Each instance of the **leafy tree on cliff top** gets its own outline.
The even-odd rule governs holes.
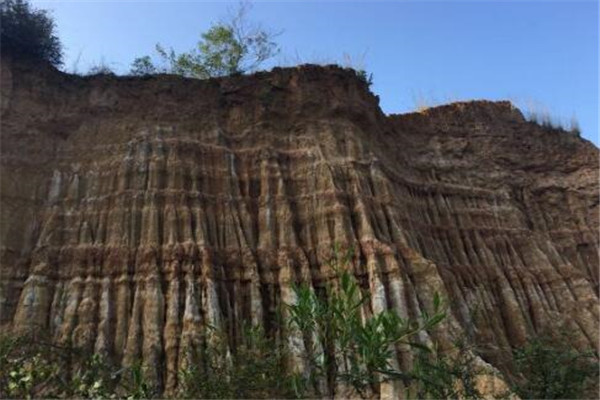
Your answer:
[[[273,40],[278,34],[265,30],[261,25],[250,23],[247,16],[250,9],[249,3],[240,3],[237,11],[226,20],[215,24],[206,32],[202,34],[196,48],[188,52],[176,53],[172,48],[167,50],[159,44],[155,45],[157,54],[168,67],[158,68],[149,56],[140,57],[135,59],[130,72],[134,75],[145,75],[158,72],[166,72],[184,76],[203,79],[207,78],[252,72],[258,68],[267,60],[273,57],[279,52],[279,47]]]
[[[34,10],[25,0],[3,0],[0,4],[0,46],[3,54],[9,54],[39,60],[49,61],[54,66],[62,65],[62,52],[60,42],[54,31],[55,23],[45,10]]]

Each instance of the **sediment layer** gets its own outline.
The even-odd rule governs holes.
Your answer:
[[[529,123],[511,103],[479,101],[456,103],[411,114],[385,116],[365,83],[352,72],[335,67],[304,66],[244,76],[199,81],[172,76],[129,78],[108,76],[80,77],[63,74],[48,67],[2,59],[0,237],[0,324],[6,329],[46,328],[58,343],[70,343],[102,353],[125,365],[139,359],[151,367],[150,375],[168,392],[177,386],[177,371],[186,363],[186,349],[199,340],[201,327],[209,324],[227,329],[233,346],[243,321],[264,325],[270,334],[280,336],[297,355],[302,353],[302,338],[275,322],[280,305],[295,302],[291,282],[308,282],[317,290],[335,276],[328,263],[334,244],[356,250],[352,269],[371,296],[365,315],[391,307],[405,317],[415,317],[429,307],[436,291],[449,303],[449,318],[431,334],[442,343],[466,336],[482,359],[505,372],[512,347],[521,345],[532,335],[568,327],[578,348],[598,347],[598,148],[575,135]],[[399,352],[398,363],[408,365],[411,354]]]

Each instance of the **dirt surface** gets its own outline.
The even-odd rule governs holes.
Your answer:
[[[289,283],[302,280],[319,288],[334,275],[328,264],[334,242],[355,249],[354,272],[372,296],[365,313],[391,308],[406,316],[416,316],[429,307],[436,291],[449,303],[450,317],[429,335],[448,345],[456,337],[468,338],[483,361],[506,373],[510,350],[532,335],[568,326],[579,348],[598,346],[598,148],[575,135],[527,122],[511,103],[479,101],[455,103],[412,114],[385,116],[378,107],[378,100],[352,71],[331,67],[303,66],[252,75],[199,81],[166,75],[142,78],[104,76],[78,77],[61,73],[49,67],[2,59],[0,207],[0,322],[5,329],[47,329],[57,343],[70,343],[106,354],[125,366],[139,358],[152,367],[149,373],[168,392],[174,390],[185,350],[198,339],[202,324],[226,327],[233,341],[243,320],[261,324],[289,341],[293,354],[301,355],[303,342],[274,321],[279,305],[295,301]],[[410,354],[398,353],[399,365],[410,365]]]

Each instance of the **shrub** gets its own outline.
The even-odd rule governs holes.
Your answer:
[[[48,61],[55,66],[62,65],[62,52],[60,42],[54,31],[55,23],[46,10],[34,10],[25,0],[3,0],[0,4],[0,45],[3,53],[40,60]]]
[[[7,335],[0,337],[0,397],[8,398],[56,397],[62,388],[59,383],[60,366],[55,352],[50,348],[43,348],[33,343],[28,335],[24,335],[15,337]]]
[[[152,62],[151,58],[149,56],[140,57],[136,58],[132,64],[130,72],[133,75],[138,76],[142,76],[149,75],[157,73],[157,69]]]
[[[458,341],[454,344],[458,354],[451,355],[440,352],[435,346],[431,349],[425,348],[417,349],[414,365],[410,375],[410,385],[407,391],[407,398],[426,399],[450,399],[454,398],[469,399],[476,399],[483,398],[476,385],[476,377],[482,373],[476,365],[474,354],[463,341]]]
[[[61,346],[52,343],[46,333],[28,333],[17,336],[6,334],[0,335],[0,398],[107,398],[119,395],[132,399],[141,398],[150,398],[155,392],[145,379],[138,364],[128,368],[117,369],[99,354],[93,354],[69,345]]]
[[[114,71],[111,68],[103,59],[101,60],[90,67],[86,75],[88,76],[101,75],[115,75]]]
[[[138,399],[148,399],[156,397],[159,391],[155,384],[157,382],[149,382],[146,378],[144,365],[140,362],[136,361],[129,367],[118,371],[113,375],[120,375],[119,387],[117,390],[125,397],[129,400]]]
[[[361,70],[355,70],[355,72],[358,78],[364,82],[370,87],[373,83],[373,74],[371,73],[367,73],[367,71],[363,69],[359,69]]]
[[[419,321],[406,320],[389,310],[378,313],[366,319],[361,316],[361,309],[369,299],[368,294],[363,293],[356,279],[346,268],[350,259],[350,252],[341,259],[336,253],[331,265],[338,276],[337,283],[325,287],[325,295],[322,299],[309,287],[305,285],[294,288],[297,299],[296,304],[289,305],[290,319],[289,324],[303,333],[307,344],[306,356],[309,374],[306,384],[308,390],[314,389],[318,391],[319,381],[325,379],[330,389],[328,395],[333,396],[336,382],[341,381],[351,386],[359,395],[364,396],[377,390],[377,384],[386,380],[408,378],[407,374],[393,369],[392,360],[395,355],[394,347],[399,344],[407,344],[411,346],[420,346],[413,342],[415,335],[436,325],[446,317],[441,308],[439,297],[435,296],[432,316],[424,312]]]
[[[230,349],[226,333],[212,328],[205,328],[203,332],[203,343],[195,356],[196,362],[181,371],[179,377],[180,382],[178,397],[183,398],[283,398],[294,397],[293,382],[293,376],[286,372],[284,362],[286,351],[275,339],[269,338],[261,327],[251,326],[243,326],[240,342],[235,347]]]
[[[68,395],[79,398],[91,399],[100,398],[108,398],[114,392],[116,385],[116,378],[115,374],[111,373],[111,368],[107,360],[99,354],[94,354],[90,357],[85,359],[78,365],[67,386],[65,395]]]
[[[555,399],[567,398],[571,399],[584,398],[588,390],[593,390],[594,386],[598,380],[598,357],[593,351],[577,351],[569,345],[569,335],[562,331],[557,339],[547,335],[542,335],[529,341],[524,347],[514,350],[514,359],[518,376],[514,388],[515,393],[522,398],[532,398]]]

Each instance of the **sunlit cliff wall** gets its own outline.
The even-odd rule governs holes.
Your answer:
[[[128,364],[142,358],[162,387],[171,391],[177,384],[177,372],[205,323],[225,328],[234,344],[242,320],[264,325],[270,333],[288,341],[293,352],[302,353],[302,338],[275,323],[279,305],[296,301],[289,283],[304,280],[319,289],[334,275],[327,263],[334,243],[356,249],[353,270],[372,297],[364,315],[391,307],[403,316],[416,316],[431,305],[433,294],[438,291],[450,306],[450,316],[437,330],[429,333],[442,343],[466,336],[484,361],[503,371],[511,347],[520,346],[530,335],[566,326],[581,349],[598,346],[598,148],[576,136],[530,123],[508,102],[466,102],[433,108],[421,113],[385,116],[367,86],[351,72],[334,67],[305,66],[245,76],[199,81],[170,76],[140,78],[80,77],[63,74],[51,68],[3,59],[1,76],[0,265],[0,323],[5,330],[46,329],[58,343],[70,343],[107,354],[118,363]],[[398,363],[408,365],[411,355],[400,353]]]

